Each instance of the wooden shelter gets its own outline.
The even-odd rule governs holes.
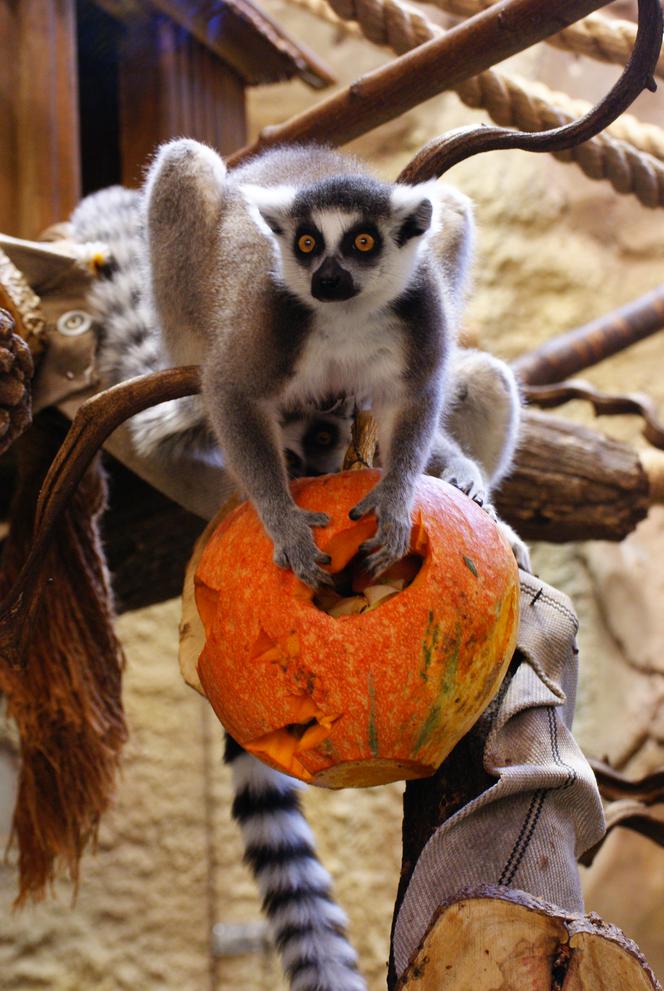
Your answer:
[[[0,146],[3,150],[3,165],[0,171],[0,231],[33,238],[48,225],[64,219],[83,195],[113,183],[138,184],[147,157],[158,143],[183,133],[214,145],[223,155],[246,143],[245,88],[299,77],[316,90],[334,81],[320,59],[296,42],[250,0],[59,0],[0,0],[0,91],[15,112],[0,115]]]

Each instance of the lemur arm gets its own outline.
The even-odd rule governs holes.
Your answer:
[[[350,513],[351,519],[357,519],[374,510],[378,518],[378,528],[375,536],[363,544],[361,550],[368,555],[367,564],[372,574],[379,574],[407,552],[410,538],[413,489],[418,476],[424,471],[429,453],[430,439],[440,415],[441,395],[440,384],[432,382],[417,398],[409,397],[407,401],[397,406],[382,403],[375,410],[378,426],[379,446],[385,453],[383,478]]]
[[[281,567],[290,569],[304,582],[313,587],[330,583],[330,576],[318,565],[328,563],[330,558],[317,549],[310,527],[325,527],[330,521],[326,514],[306,511],[297,507],[289,491],[284,457],[281,447],[276,408],[268,401],[254,399],[229,387],[224,375],[219,373],[218,365],[204,368],[202,383],[203,393],[214,397],[214,402],[207,402],[208,414],[223,449],[226,463],[252,501],[274,546],[274,561]]]

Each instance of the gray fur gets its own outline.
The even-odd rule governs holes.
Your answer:
[[[377,535],[367,546],[369,567],[376,573],[401,556],[407,548],[414,481],[425,466],[443,403],[447,358],[453,330],[439,271],[427,254],[428,217],[425,202],[436,197],[434,191],[392,187],[375,180],[354,160],[317,146],[275,150],[260,156],[229,175],[217,153],[193,141],[180,139],[161,148],[150,171],[146,186],[147,225],[153,302],[171,362],[203,364],[203,401],[227,464],[252,499],[275,546],[275,560],[312,586],[329,581],[310,529],[328,522],[323,513],[305,513],[294,504],[288,488],[279,425],[284,410],[314,405],[327,393],[346,393],[373,405],[380,427],[385,472],[380,483],[351,513],[354,518],[375,510],[379,520]],[[336,224],[340,237],[351,220],[362,224],[368,218],[379,224],[384,250],[375,266],[341,257],[352,278],[354,297],[320,301],[312,296],[309,272],[295,259],[292,241],[303,221],[322,223],[321,212],[327,217],[327,256],[339,257],[340,249],[330,232]],[[368,208],[382,203],[377,216],[365,217]]]

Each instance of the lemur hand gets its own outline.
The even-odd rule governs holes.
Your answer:
[[[403,499],[388,492],[378,483],[349,513],[351,520],[357,520],[374,510],[378,519],[378,529],[374,536],[360,546],[360,553],[366,556],[366,566],[373,576],[379,575],[407,553],[410,545],[411,521],[408,508]]]
[[[315,589],[323,585],[333,585],[332,577],[318,565],[327,564],[332,559],[317,548],[310,527],[325,527],[331,521],[325,513],[306,511],[296,507],[282,518],[276,526],[272,526],[270,531],[274,544],[274,562],[280,567],[291,570],[303,583]]]

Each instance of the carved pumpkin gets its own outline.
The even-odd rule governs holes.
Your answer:
[[[273,548],[252,505],[244,503],[225,518],[205,547],[195,575],[196,600],[207,638],[197,667],[204,690],[222,723],[239,743],[275,768],[325,787],[364,786],[430,775],[473,724],[496,692],[514,649],[518,617],[518,572],[512,551],[490,518],[466,496],[439,480],[423,477],[417,485],[410,554],[376,582],[360,571],[356,550],[376,529],[374,516],[352,523],[347,513],[380,478],[376,470],[361,470],[294,482],[293,494],[300,507],[328,512],[331,524],[314,532],[319,546],[330,554],[338,593],[314,592],[272,562]]]

